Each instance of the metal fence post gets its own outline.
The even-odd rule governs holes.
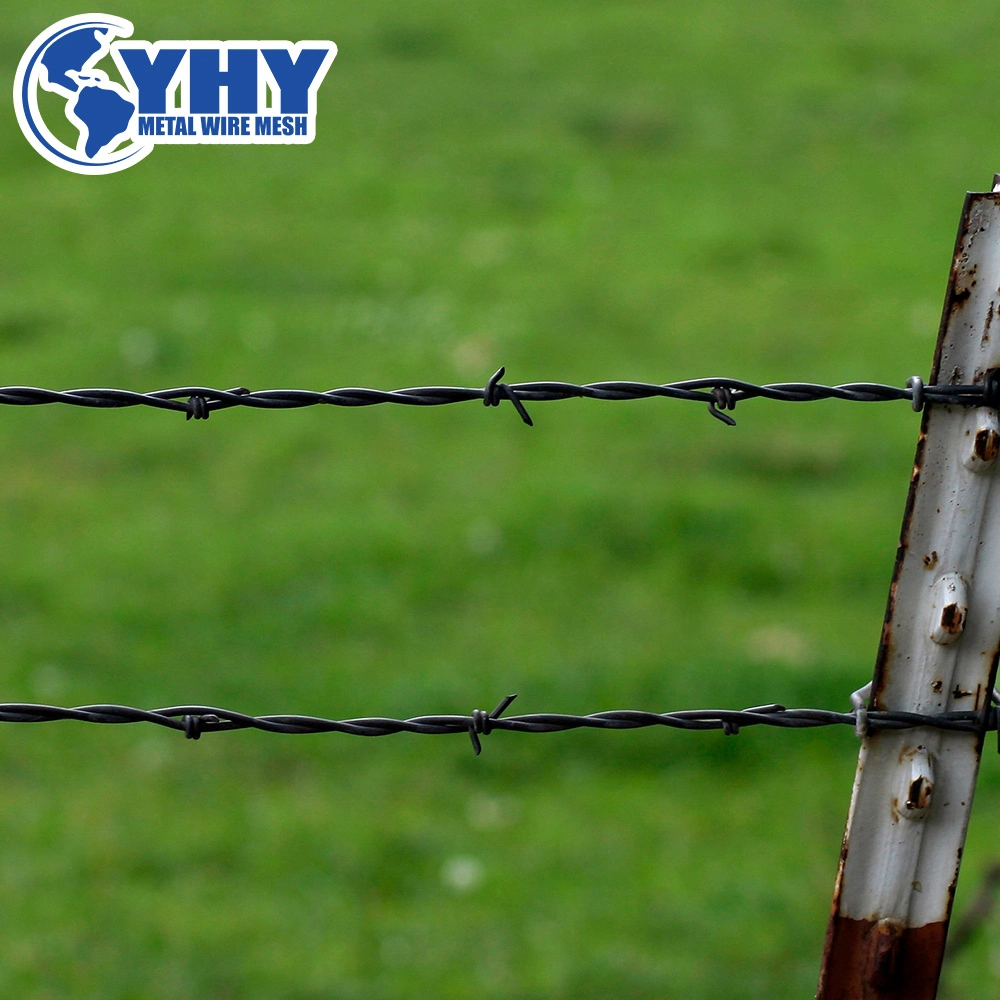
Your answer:
[[[936,995],[951,908],[971,808],[984,735],[924,728],[901,731],[881,730],[868,733],[862,743],[844,840],[819,984],[818,1000],[926,1000]],[[1000,423],[995,407],[968,408],[934,403],[925,410],[871,691],[871,708],[934,714],[957,710],[989,712],[1000,644],[1000,488],[996,460],[1000,446]],[[930,384],[988,383],[1000,360],[1000,175],[991,193],[968,194],[961,220]]]

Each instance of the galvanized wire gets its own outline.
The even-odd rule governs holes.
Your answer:
[[[623,381],[578,384],[548,381],[509,384],[502,381],[506,369],[500,368],[483,387],[429,386],[399,389],[341,388],[322,392],[299,389],[260,390],[183,387],[146,393],[104,388],[59,391],[14,385],[0,388],[0,405],[39,405],[55,403],[96,408],[145,406],[182,412],[190,419],[207,419],[213,411],[240,406],[264,409],[291,409],[322,404],[353,407],[392,403],[414,406],[436,406],[476,400],[493,407],[508,399],[526,425],[532,423],[523,403],[579,398],[621,401],[660,397],[702,402],[721,422],[735,424],[728,414],[741,401],[753,398],[800,402],[834,399],[862,402],[906,400],[918,411],[928,403],[1000,407],[1000,377],[991,371],[981,385],[925,385],[919,377],[910,377],[905,388],[876,383],[853,383],[831,386],[803,383],[757,384],[731,378],[704,378],[663,384]],[[701,709],[660,713],[632,710],[605,711],[582,716],[556,713],[501,717],[515,696],[508,696],[490,713],[477,709],[469,715],[432,715],[403,720],[378,717],[340,720],[298,715],[251,716],[229,710],[203,706],[178,706],[148,711],[120,705],[93,705],[71,708],[25,703],[0,703],[0,723],[34,723],[68,720],[99,724],[147,723],[184,732],[190,740],[207,733],[252,729],[281,734],[339,733],[373,737],[405,732],[429,735],[468,733],[477,754],[481,751],[480,737],[496,730],[530,733],[547,733],[585,728],[626,730],[658,726],[687,730],[720,730],[731,736],[748,726],[806,729],[837,725],[851,725],[861,734],[876,730],[924,727],[974,733],[998,730],[998,709],[992,706],[983,712],[954,712],[935,715],[856,709],[850,713],[816,709],[790,709],[776,703],[742,710]]]
[[[339,733],[374,738],[403,732],[425,735],[469,734],[477,754],[481,751],[480,737],[497,730],[537,734],[582,729],[621,730],[660,727],[688,730],[721,730],[727,735],[735,735],[744,727],[761,726],[796,729],[810,729],[839,725],[856,726],[857,713],[806,708],[790,709],[776,703],[739,710],[714,709],[686,710],[662,713],[636,710],[604,711],[586,715],[542,713],[506,717],[502,715],[515,696],[505,698],[491,713],[476,709],[470,715],[428,715],[403,720],[378,717],[337,720],[301,715],[252,716],[230,710],[203,706],[183,706],[146,710],[117,705],[92,705],[69,708],[27,703],[0,703],[0,723],[35,723],[68,720],[99,724],[147,723],[184,732],[189,739],[199,739],[202,734],[250,729],[281,734]],[[868,711],[867,731],[924,727],[977,734],[998,729],[998,710],[994,706],[983,712],[952,712],[935,715],[890,711]]]
[[[623,401],[661,397],[706,403],[712,414],[729,425],[735,423],[727,413],[742,401],[754,398],[799,402],[833,399],[863,402],[906,400],[918,411],[928,402],[968,406],[999,405],[1000,387],[996,378],[988,377],[983,384],[959,385],[925,385],[919,377],[909,379],[906,387],[864,382],[831,386],[795,382],[760,385],[732,378],[704,378],[661,384],[627,381],[611,381],[582,384],[553,381],[539,381],[508,384],[502,381],[506,369],[500,368],[483,387],[430,386],[385,390],[353,387],[316,391],[301,389],[273,389],[252,391],[244,387],[223,390],[207,387],[187,386],[144,393],[112,388],[75,389],[60,391],[34,387],[10,386],[0,388],[0,404],[24,406],[57,403],[94,408],[151,407],[186,413],[187,419],[207,419],[214,411],[236,407],[267,409],[290,409],[323,404],[353,407],[392,403],[411,406],[437,406],[477,400],[488,406],[496,406],[508,399],[526,424],[533,423],[523,404],[575,398]]]

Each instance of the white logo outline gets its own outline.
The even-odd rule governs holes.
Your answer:
[[[15,77],[13,92],[16,117],[23,133],[35,150],[52,164],[77,174],[107,174],[117,172],[137,163],[154,150],[154,142],[141,143],[131,127],[114,137],[107,145],[120,145],[123,139],[131,139],[133,144],[115,153],[104,147],[93,157],[87,157],[83,151],[89,136],[89,128],[74,112],[82,87],[74,92],[49,79],[47,67],[41,62],[41,57],[51,44],[72,31],[93,27],[100,48],[85,61],[81,69],[66,72],[101,82],[102,87],[137,105],[137,95],[108,80],[107,74],[92,67],[107,55],[113,38],[131,36],[134,29],[130,21],[112,15],[89,13],[65,18],[49,26],[32,41],[21,58]],[[37,93],[39,87],[67,98],[67,119],[78,128],[80,137],[75,150],[56,137],[45,123],[38,108]]]
[[[126,169],[147,156],[158,144],[306,144],[316,138],[317,92],[339,50],[332,41],[218,41],[196,40],[151,42],[131,39],[134,29],[131,21],[111,15],[92,13],[65,18],[49,26],[33,40],[20,59],[14,83],[14,106],[19,125],[29,143],[48,162],[77,174],[108,174]],[[191,51],[198,49],[218,49],[219,73],[225,73],[231,51],[256,50],[257,111],[236,116],[229,112],[230,85],[219,86],[218,116],[190,113]],[[142,91],[119,50],[143,50],[151,64],[163,47],[185,50],[166,88],[164,112],[149,113],[142,107]],[[124,130],[113,136],[91,155],[87,151],[91,128],[76,111],[80,97],[92,87],[115,94],[134,109]],[[59,70],[65,78],[77,84],[75,91],[50,77],[49,67],[42,61],[47,50],[63,36],[92,27],[97,48],[79,67]],[[60,95],[66,102],[64,114],[80,135],[74,150],[56,137],[42,118],[38,104],[38,88]],[[123,81],[123,87],[95,65],[110,55]],[[278,80],[279,68],[271,63],[282,52],[287,52],[282,79],[291,89],[287,95]],[[312,50],[312,59],[305,63],[304,73],[296,82],[293,73],[306,49]],[[295,109],[285,106],[286,95]]]

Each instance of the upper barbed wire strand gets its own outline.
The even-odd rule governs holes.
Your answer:
[[[194,386],[170,388],[145,393],[115,388],[85,388],[60,391],[28,386],[0,386],[0,405],[40,405],[57,403],[94,408],[120,408],[143,406],[176,411],[205,420],[213,411],[237,407],[264,409],[292,409],[316,405],[358,407],[390,403],[413,406],[437,406],[477,400],[492,406],[509,399],[526,423],[530,423],[522,404],[576,398],[622,401],[661,397],[706,403],[714,415],[731,422],[715,408],[723,400],[729,410],[741,401],[756,398],[790,402],[808,402],[832,399],[862,402],[908,401],[912,404],[939,403],[968,406],[997,405],[999,397],[997,379],[988,378],[984,384],[960,385],[925,385],[915,377],[907,388],[863,381],[832,386],[801,382],[759,384],[723,377],[701,378],[661,384],[629,381],[607,381],[583,384],[554,381],[499,383],[502,368],[485,387],[427,386],[384,390],[360,387],[346,387],[320,391],[301,389],[270,389],[254,391],[241,387],[226,390]]]

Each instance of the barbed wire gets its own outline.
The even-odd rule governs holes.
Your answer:
[[[298,735],[328,733],[373,737],[402,733],[429,735],[468,734],[477,755],[482,751],[480,737],[497,730],[538,734],[583,729],[620,730],[660,727],[697,731],[718,730],[732,736],[753,725],[804,730],[845,724],[858,729],[858,711],[844,712],[808,708],[790,709],[776,703],[739,710],[713,709],[686,710],[662,713],[637,710],[604,711],[586,715],[548,713],[502,716],[517,695],[505,697],[491,713],[478,709],[467,715],[427,715],[403,720],[377,717],[337,720],[301,715],[252,716],[230,710],[203,706],[180,706],[151,710],[115,705],[91,705],[72,708],[26,703],[0,703],[0,723],[37,723],[67,720],[108,725],[146,723],[183,732],[187,738],[196,740],[207,733],[254,729],[271,733]],[[977,734],[998,729],[998,709],[992,706],[984,711],[964,711],[931,715],[907,712],[867,710],[865,732],[924,727]]]
[[[704,378],[661,384],[627,381],[610,381],[582,384],[553,381],[537,381],[510,384],[502,381],[506,369],[500,368],[484,387],[430,386],[385,390],[355,387],[316,391],[301,389],[273,389],[252,391],[242,386],[225,390],[206,387],[181,387],[144,393],[112,388],[75,389],[62,391],[22,386],[0,387],[0,405],[39,405],[56,403],[95,408],[151,407],[186,413],[187,419],[206,420],[214,411],[236,407],[267,409],[291,409],[317,405],[358,407],[390,403],[413,406],[436,406],[478,400],[489,406],[496,406],[508,399],[526,424],[533,424],[523,404],[577,398],[623,401],[661,397],[706,403],[712,415],[731,426],[736,423],[728,413],[744,400],[759,398],[791,402],[808,402],[829,399],[869,402],[908,400],[917,411],[929,403],[1000,407],[1000,377],[991,372],[982,384],[926,385],[916,375],[904,387],[864,382],[832,386],[794,382],[761,385],[731,378]]]

